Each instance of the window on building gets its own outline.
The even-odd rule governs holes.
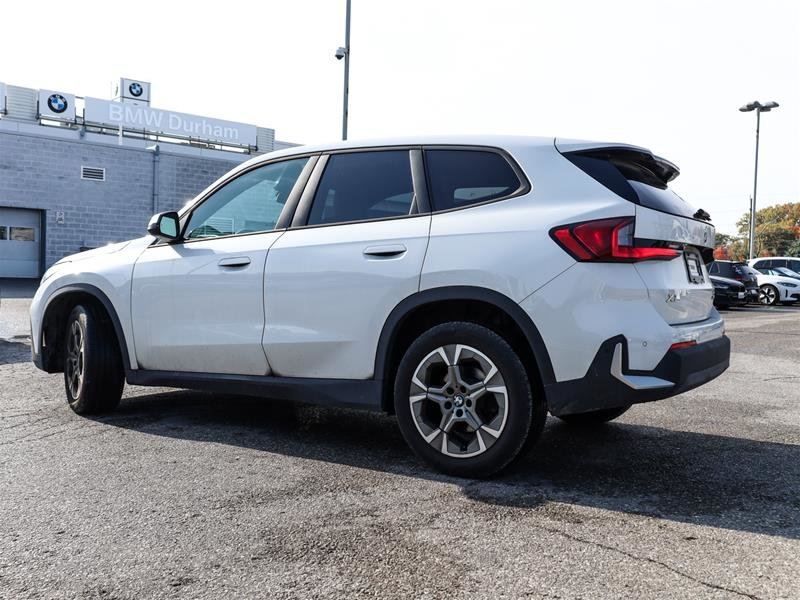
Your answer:
[[[473,150],[451,150],[426,150],[425,157],[432,200],[435,210],[444,210],[461,207],[504,197],[513,193],[520,187],[520,181],[513,169],[505,158],[496,152]]]
[[[192,214],[186,229],[185,239],[196,239],[261,232],[273,230],[288,197],[308,160],[307,157],[282,162],[272,163],[248,172],[234,179],[215,192],[200,205]]]
[[[5,226],[0,226],[0,240],[7,240],[7,227]]]
[[[9,239],[13,241],[35,241],[35,232],[34,228],[28,227],[15,227],[13,226],[9,228]]]
[[[330,156],[315,195],[308,220],[309,225],[327,224],[387,218],[408,215],[411,210],[414,195],[408,151],[404,150],[379,151],[336,154]]]

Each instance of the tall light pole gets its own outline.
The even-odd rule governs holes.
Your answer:
[[[344,75],[343,98],[342,135],[343,140],[347,140],[348,118],[349,75],[350,47],[350,32],[351,10],[351,0],[346,0],[346,18],[345,41],[345,46],[337,49],[335,56],[338,60],[344,59]]]
[[[757,114],[756,137],[754,184],[750,210],[749,253],[749,259],[755,258],[754,253],[755,222],[756,216],[757,181],[758,171],[759,136],[760,130],[760,114],[763,112],[768,112],[780,105],[776,102],[772,101],[762,105],[759,101],[754,101],[739,108],[740,112],[749,112],[755,110]]]

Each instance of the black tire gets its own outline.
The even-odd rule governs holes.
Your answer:
[[[67,320],[64,341],[64,373],[67,401],[74,412],[81,415],[106,413],[114,409],[119,403],[124,385],[124,372],[118,344],[111,323],[102,319],[100,311],[91,304],[75,306]],[[78,343],[74,337],[77,328],[83,346],[78,350]]]
[[[614,420],[629,410],[632,406],[630,405],[620,407],[593,411],[568,415],[561,415],[556,417],[570,425],[582,427],[587,427],[599,425]]]
[[[778,290],[775,286],[769,284],[761,285],[759,297],[759,303],[772,306],[777,305],[780,301],[780,294]]]
[[[521,361],[510,345],[498,334],[482,326],[466,322],[450,322],[434,327],[422,335],[408,348],[399,365],[394,384],[394,403],[399,426],[404,438],[416,455],[440,472],[461,477],[481,478],[494,475],[507,466],[519,455],[524,445],[528,446],[540,436],[547,414],[544,397],[532,393],[533,388]],[[453,403],[460,398],[474,415],[478,415],[480,402],[499,405],[491,424],[485,411],[479,420],[483,425],[495,424],[505,414],[501,425],[494,429],[500,433],[489,435],[490,429],[475,430],[462,423],[454,425],[448,434],[440,427],[431,424],[430,435],[438,434],[429,444],[422,433],[419,414],[412,409],[411,396],[414,375],[428,357],[432,356],[438,348],[453,348],[460,344],[467,347],[467,359],[455,369],[464,376],[473,368],[472,375],[479,374],[471,385],[483,387],[483,391],[475,390],[475,401],[471,400],[472,393],[444,392],[440,399],[451,398],[449,414],[445,409],[448,403],[444,402],[434,407],[441,413],[434,413],[430,421],[435,424],[441,415],[441,424],[451,415],[459,412]],[[479,443],[486,448],[468,456],[451,456],[434,446],[443,443],[446,449],[450,449],[449,442],[455,440],[453,445],[463,444],[457,450],[464,451],[468,448],[459,436],[462,430],[474,437],[469,447]],[[481,370],[478,359],[468,357],[473,348],[497,368],[496,376],[482,379],[486,369]],[[491,389],[505,389],[505,394],[498,394]],[[426,369],[442,368],[445,363],[440,364]],[[501,387],[496,387],[495,381],[501,381]],[[457,432],[456,426],[464,426]]]

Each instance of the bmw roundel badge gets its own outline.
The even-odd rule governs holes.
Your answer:
[[[129,85],[129,91],[132,96],[136,97],[140,97],[143,92],[143,88],[141,84],[137,82],[134,82]]]
[[[66,99],[63,95],[59,94],[53,94],[48,97],[47,104],[50,110],[55,113],[62,113],[66,111],[68,107],[68,103]]]

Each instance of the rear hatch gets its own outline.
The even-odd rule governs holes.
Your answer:
[[[630,146],[599,144],[556,139],[556,147],[564,156],[585,173],[613,192],[636,205],[635,213],[634,240],[636,245],[675,249],[678,256],[669,260],[650,260],[634,263],[634,267],[646,285],[651,303],[667,323],[675,325],[701,321],[709,317],[713,308],[713,287],[709,279],[706,265],[712,262],[716,229],[710,224],[708,214],[691,206],[667,186],[679,175],[678,167],[666,160],[655,156],[646,149]]]

